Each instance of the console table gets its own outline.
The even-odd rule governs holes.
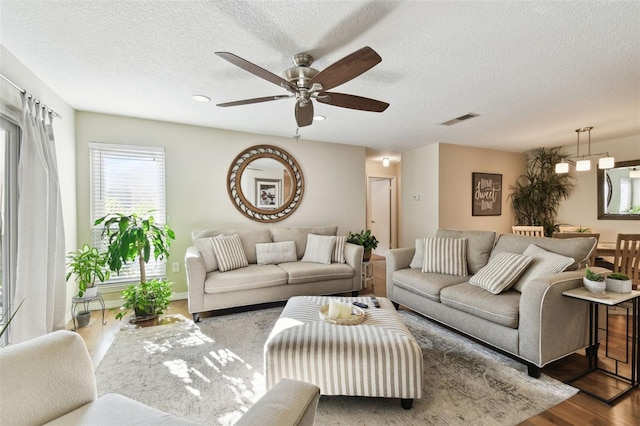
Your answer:
[[[588,370],[566,381],[572,383],[594,372],[601,372],[627,385],[611,396],[604,396],[592,390],[582,387],[578,384],[574,383],[582,392],[607,403],[611,404],[639,384],[640,366],[640,342],[638,335],[640,328],[640,306],[638,302],[640,291],[632,291],[628,293],[621,293],[607,292],[603,295],[594,295],[584,287],[580,287],[561,292],[565,296],[589,302],[589,346],[586,351],[588,362]],[[625,320],[626,335],[624,357],[619,359],[610,354],[609,345],[607,344],[606,357],[614,362],[615,367],[614,371],[609,371],[598,364],[598,341],[599,319],[598,310],[599,306],[605,306],[608,314],[608,306],[620,306],[626,311]],[[623,376],[619,370],[620,364],[628,365],[630,370],[629,376]],[[604,329],[607,334],[607,343],[609,337],[609,329]],[[631,335],[629,335],[629,325],[631,329]],[[609,322],[607,317],[607,327]]]

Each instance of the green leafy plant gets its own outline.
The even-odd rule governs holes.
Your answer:
[[[610,274],[606,277],[615,280],[625,281],[630,279],[626,274],[617,272],[615,272]]]
[[[589,267],[587,266],[585,275],[588,280],[598,282],[604,281],[604,277],[600,274],[596,273],[589,269]]]
[[[374,235],[372,235],[370,230],[363,230],[359,233],[353,233],[349,232],[346,241],[350,243],[363,246],[365,251],[369,251],[373,249],[376,249],[378,245],[378,241]]]
[[[525,173],[519,176],[509,195],[515,216],[516,225],[543,226],[546,236],[551,236],[557,227],[555,221],[561,201],[568,198],[574,187],[574,178],[568,174],[555,174],[555,164],[567,158],[568,155],[560,152],[561,147],[551,148],[538,148],[528,154]]]
[[[68,281],[71,276],[75,274],[79,289],[78,296],[82,297],[87,289],[93,287],[97,280],[103,282],[109,279],[110,273],[106,266],[107,258],[105,253],[100,253],[97,248],[89,246],[88,244],[83,244],[82,248],[76,251],[67,253],[67,260],[68,258],[66,280]]]
[[[156,224],[153,216],[148,214],[140,216],[134,213],[129,215],[115,213],[107,215],[96,220],[95,225],[103,225],[102,237],[107,239],[107,264],[110,270],[118,273],[127,262],[137,261],[140,269],[140,283],[131,285],[121,293],[125,301],[117,318],[121,319],[128,310],[135,309],[153,306],[153,312],[149,315],[160,315],[168,307],[171,295],[170,283],[164,280],[146,280],[146,265],[150,260],[152,256],[156,261],[168,258],[171,240],[175,240],[175,232],[166,225],[160,226]]]
[[[122,291],[122,295],[124,302],[115,318],[121,320],[129,311],[133,310],[137,318],[154,317],[162,313],[168,308],[172,294],[171,286],[171,282],[164,280],[153,279],[142,283],[129,285],[126,289]]]

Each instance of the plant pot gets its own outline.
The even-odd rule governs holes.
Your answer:
[[[98,287],[90,287],[85,290],[82,297],[83,299],[95,297],[97,294]]]
[[[364,250],[363,255],[363,261],[367,262],[368,261],[370,260],[372,254],[372,250],[370,249],[368,250]]]
[[[83,327],[88,325],[90,321],[91,317],[91,311],[81,311],[76,314],[76,319],[78,326],[79,327]]]
[[[605,280],[606,284],[606,290],[609,291],[619,293],[630,293],[632,290],[632,280],[624,280],[612,279],[607,277]]]
[[[602,281],[594,281],[590,280],[585,277],[583,277],[583,283],[588,290],[590,292],[594,294],[602,294],[604,293],[606,288],[606,284],[604,280]]]

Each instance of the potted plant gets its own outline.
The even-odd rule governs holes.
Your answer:
[[[378,242],[375,236],[371,234],[370,230],[363,230],[359,233],[352,233],[349,231],[346,241],[353,244],[364,246],[363,261],[370,261],[371,253],[373,249],[377,248]]]
[[[561,200],[568,198],[574,187],[572,175],[566,174],[555,174],[555,164],[569,156],[560,152],[561,147],[551,148],[539,148],[529,153],[525,173],[519,176],[511,190],[510,198],[515,216],[515,224],[520,225],[542,225],[545,230],[545,235],[550,237],[556,229],[555,221]]]
[[[583,282],[586,288],[592,293],[596,294],[600,294],[604,293],[606,286],[604,278],[601,274],[596,273],[589,269],[587,265],[585,277],[583,277]]]
[[[92,247],[85,243],[79,250],[73,252],[69,252],[67,256],[67,267],[66,282],[74,274],[78,285],[78,297],[83,298],[93,297],[97,294],[96,280],[103,282],[110,278],[110,272],[106,267],[107,258],[105,253],[100,253],[97,248]]]
[[[606,284],[606,290],[618,293],[630,293],[632,289],[632,281],[626,274],[615,272],[608,275],[605,280]]]
[[[174,231],[166,225],[162,226],[157,225],[153,216],[148,214],[140,216],[134,213],[129,215],[114,213],[97,219],[95,225],[103,225],[102,237],[107,239],[107,264],[111,271],[119,272],[125,263],[132,261],[137,261],[140,269],[140,283],[130,285],[122,293],[124,304],[116,317],[121,320],[129,310],[134,310],[137,319],[149,319],[161,314],[167,309],[172,293],[170,287],[172,283],[165,280],[146,280],[146,265],[152,257],[157,261],[168,258],[171,240],[175,240]]]

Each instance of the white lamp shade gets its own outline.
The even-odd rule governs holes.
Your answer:
[[[609,169],[614,168],[615,165],[615,161],[613,157],[603,157],[605,158],[600,158],[598,164],[599,169]]]
[[[569,172],[569,163],[561,162],[562,163],[557,163],[555,166],[555,173],[560,174]]]
[[[591,164],[590,160],[581,160],[576,162],[576,170],[579,171],[589,171],[591,168]]]
[[[390,163],[390,162],[389,158],[383,158],[382,163],[383,167],[389,167]]]

